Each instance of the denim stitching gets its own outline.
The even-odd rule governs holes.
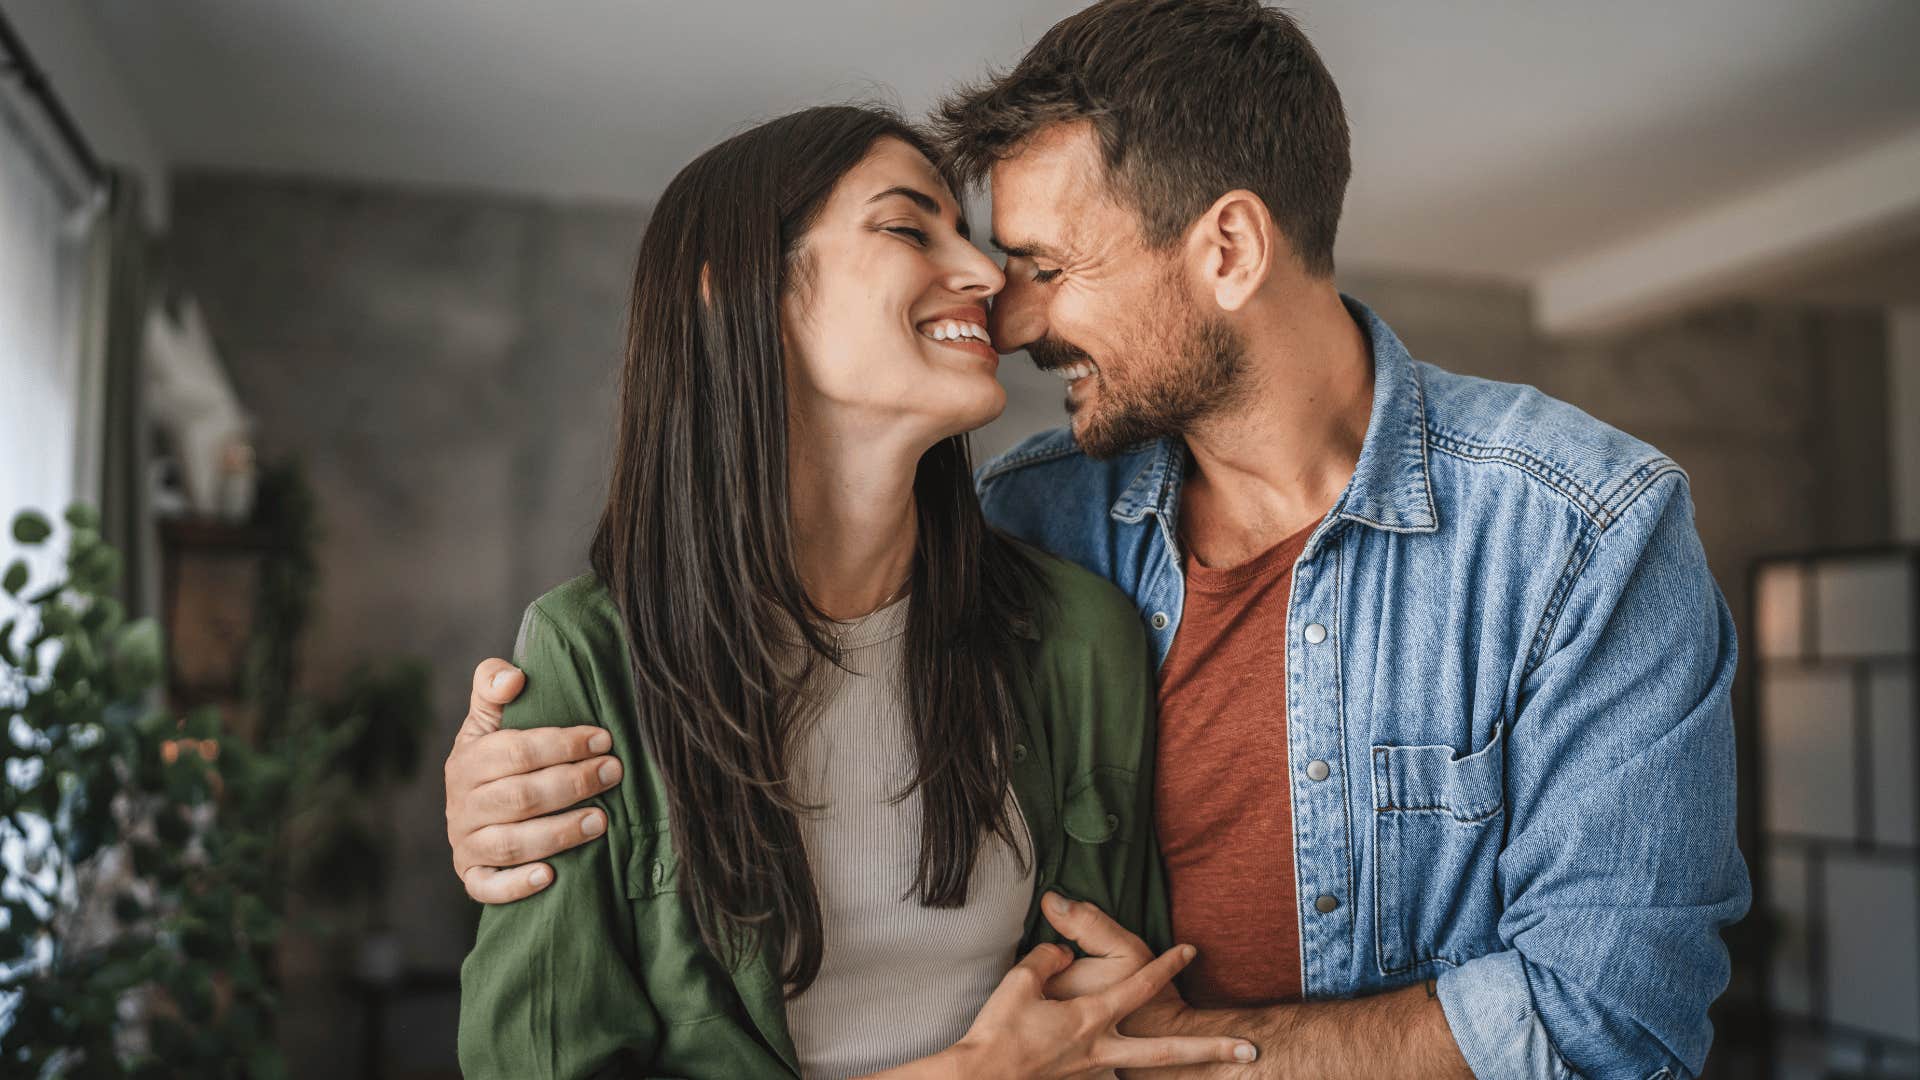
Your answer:
[[[1462,962],[1456,962],[1437,955],[1422,953],[1411,957],[1408,963],[1403,966],[1389,968],[1383,963],[1378,965],[1382,973],[1387,975],[1398,974],[1414,970],[1426,964],[1441,964],[1451,968],[1458,968]]]
[[[1373,930],[1376,966],[1384,976],[1408,969],[1400,968],[1388,969],[1382,927],[1385,917],[1380,884],[1384,875],[1380,855],[1381,849],[1381,817],[1377,814],[1372,818],[1373,887],[1375,916]],[[1371,755],[1368,760],[1370,785],[1377,806],[1380,797],[1378,772]],[[1389,774],[1387,800],[1391,802],[1391,786]],[[1380,751],[1376,747],[1373,752],[1376,756]]]
[[[1442,448],[1464,453],[1475,451],[1496,455],[1526,466],[1544,479],[1550,479],[1570,492],[1570,496],[1585,500],[1596,507],[1602,507],[1596,494],[1583,484],[1564,467],[1557,465],[1522,447],[1481,443],[1461,433],[1450,432],[1436,424],[1431,436],[1437,442],[1443,444]]]
[[[1521,673],[1521,680],[1523,684],[1541,661],[1557,627],[1557,622],[1574,587],[1597,548],[1601,530],[1590,528],[1582,531],[1569,553],[1567,561],[1543,612]]]
[[[1507,464],[1535,478],[1563,496],[1587,517],[1603,527],[1612,514],[1596,502],[1590,492],[1549,464],[1521,450],[1510,448],[1481,446],[1449,438],[1438,433],[1430,433],[1430,441],[1435,449],[1465,461]]]
[[[1351,769],[1347,765],[1347,737],[1344,695],[1344,679],[1336,676],[1334,693],[1338,731],[1338,742],[1342,767],[1342,790],[1341,809],[1343,826],[1346,837],[1346,877],[1349,897],[1357,894],[1354,884],[1354,843],[1351,807]],[[1340,548],[1336,545],[1327,552],[1333,563],[1336,627],[1343,615],[1343,580]],[[1332,637],[1334,648],[1334,662],[1336,674],[1344,670],[1341,641],[1344,635],[1335,633]]]
[[[1424,383],[1420,376],[1418,362],[1409,360],[1405,372],[1405,380],[1410,383],[1415,402],[1408,419],[1408,433],[1418,444],[1422,474],[1421,478],[1427,516],[1426,522],[1419,524],[1398,524],[1390,525],[1345,507],[1349,493],[1343,494],[1330,516],[1357,522],[1383,531],[1407,534],[1436,531],[1439,527],[1439,517],[1434,495],[1427,449],[1432,425],[1427,416],[1424,399]]]
[[[1432,422],[1427,413],[1424,400],[1424,381],[1420,378],[1417,365],[1410,364],[1408,369],[1412,372],[1416,398],[1416,414],[1420,427],[1420,444],[1422,476],[1430,522],[1436,530],[1439,526],[1439,516],[1433,494],[1428,452]]]
[[[1599,531],[1585,532],[1569,554],[1569,561],[1543,615],[1522,674],[1523,681],[1532,674],[1537,664],[1543,660],[1545,650],[1557,629],[1557,623],[1573,588],[1589,563],[1605,530],[1605,526]],[[1662,458],[1654,461],[1665,464],[1641,483],[1612,515],[1614,523],[1624,517],[1653,486],[1668,475],[1676,473],[1685,478],[1685,471],[1666,459]]]
[[[982,486],[1009,472],[1031,465],[1059,459],[1079,453],[1078,447],[1070,443],[1063,446],[1045,446],[1017,452],[998,459],[984,467],[978,482]]]
[[[1163,440],[1150,443],[1137,444],[1127,452],[1134,453],[1144,449],[1153,449],[1155,453],[1134,475],[1121,495],[1109,509],[1110,516],[1130,524],[1137,524],[1149,513],[1160,513],[1166,498],[1167,479],[1172,472],[1171,461],[1179,451]],[[1151,499],[1147,493],[1155,489],[1157,493]]]
[[[1616,520],[1625,514],[1640,497],[1648,490],[1669,474],[1678,474],[1685,479],[1689,479],[1685,470],[1673,462],[1662,459],[1665,466],[1655,471],[1640,482],[1638,487],[1629,492],[1624,492],[1621,505],[1616,512]]]
[[[1607,499],[1615,518],[1621,515],[1644,490],[1648,486],[1670,471],[1685,472],[1679,465],[1664,455],[1657,455],[1644,462],[1632,472],[1628,474],[1616,485],[1616,489]]]
[[[1376,814],[1393,813],[1446,813],[1455,821],[1464,824],[1477,824],[1489,820],[1503,811],[1505,807],[1504,802],[1483,813],[1468,817],[1461,816],[1461,811],[1445,805],[1417,806],[1402,806],[1398,805],[1378,806],[1375,809]]]
[[[1450,449],[1463,454],[1478,452],[1497,456],[1526,466],[1544,479],[1549,479],[1571,492],[1570,496],[1582,499],[1597,506],[1598,502],[1593,493],[1566,469],[1543,458],[1529,450],[1516,446],[1486,444],[1475,440],[1462,433],[1452,432],[1436,423],[1429,437],[1444,449]]]

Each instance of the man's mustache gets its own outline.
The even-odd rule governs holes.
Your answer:
[[[1091,361],[1090,355],[1075,346],[1052,338],[1042,338],[1028,344],[1026,348],[1030,357],[1037,367],[1043,370],[1050,370],[1081,361]]]

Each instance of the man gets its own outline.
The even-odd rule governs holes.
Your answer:
[[[1107,576],[1135,599],[1160,663],[1158,821],[1178,940],[1200,947],[1184,992],[1134,1016],[1141,1031],[1241,1034],[1262,1050],[1248,1076],[1680,1077],[1701,1069],[1712,1035],[1706,1011],[1729,977],[1719,931],[1745,912],[1750,890],[1734,841],[1733,627],[1695,534],[1685,474],[1658,451],[1530,389],[1461,377],[1415,362],[1383,321],[1334,289],[1331,254],[1349,168],[1346,122],[1334,82],[1293,22],[1248,0],[1109,0],[1057,24],[1008,75],[950,98],[936,120],[962,176],[992,181],[994,241],[1008,255],[1006,287],[993,308],[994,340],[1066,378],[1071,430],[1038,435],[980,470],[983,505],[995,525]],[[618,763],[593,757],[595,728],[488,735],[518,675],[492,660],[478,670],[472,714],[448,763],[448,817],[456,865],[477,900],[506,902],[542,887],[551,872],[530,862],[592,836],[591,813],[547,814],[617,782]],[[1084,903],[1068,915],[1089,953],[1141,961],[1145,948]]]

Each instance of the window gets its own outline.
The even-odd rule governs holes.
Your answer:
[[[94,384],[84,373],[82,338],[87,226],[94,215],[79,187],[68,182],[42,151],[46,143],[0,97],[0,520],[9,523],[19,509],[30,506],[56,516],[75,498],[97,499],[97,480],[91,473],[97,454],[83,452],[82,433],[94,437],[87,400]],[[33,564],[34,581],[46,580],[54,566]],[[11,548],[10,530],[0,549]]]

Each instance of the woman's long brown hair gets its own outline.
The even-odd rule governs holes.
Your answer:
[[[635,723],[665,787],[680,884],[706,946],[731,964],[770,935],[785,953],[780,976],[794,994],[816,979],[824,953],[821,907],[797,819],[807,808],[793,788],[787,762],[806,720],[803,681],[818,664],[838,662],[822,613],[809,600],[798,574],[789,494],[787,402],[779,319],[782,291],[794,286],[795,250],[839,181],[883,138],[897,138],[927,153],[925,138],[892,113],[862,106],[811,108],[762,125],[715,146],[681,171],[656,204],[642,240],[634,282],[612,483],[591,549],[592,568],[611,593],[625,625],[639,703]],[[905,652],[908,724],[917,760],[915,779],[900,798],[920,798],[924,824],[912,898],[929,907],[963,905],[978,851],[992,837],[1017,847],[1007,799],[1016,720],[1012,689],[1023,637],[1041,593],[1036,569],[1021,549],[986,526],[973,486],[967,442],[961,435],[933,446],[918,463],[914,487],[918,521]],[[797,673],[790,629],[799,626],[805,660]]]

